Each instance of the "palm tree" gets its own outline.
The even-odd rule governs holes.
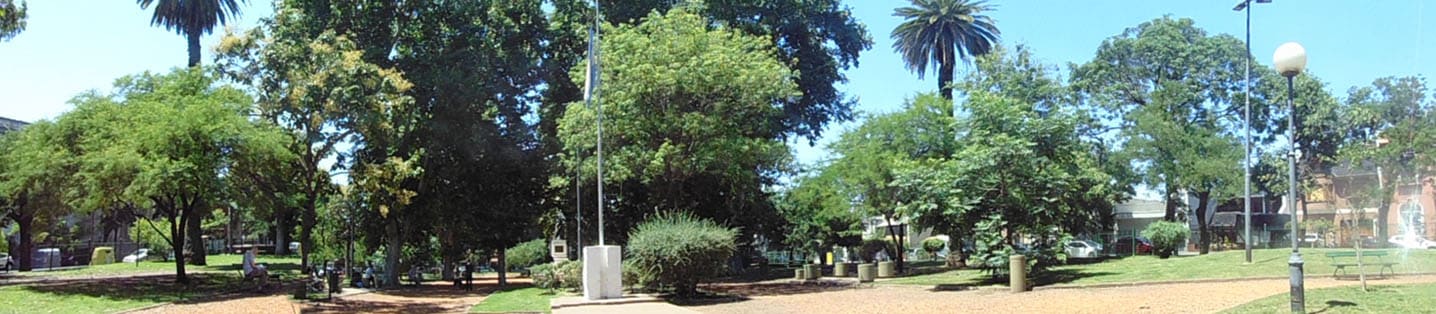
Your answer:
[[[916,72],[919,78],[923,77],[930,61],[936,61],[935,66],[939,72],[938,82],[941,94],[946,99],[952,99],[952,89],[950,85],[954,78],[955,66],[959,58],[965,61],[970,57],[986,54],[992,49],[1000,34],[992,18],[981,13],[995,8],[981,0],[911,0],[913,6],[895,9],[894,15],[907,20],[892,31],[891,38],[895,40],[893,48],[901,54],[909,69]]]
[[[179,34],[186,37],[188,44],[188,67],[198,66],[200,62],[200,36],[211,33],[216,25],[226,25],[229,18],[239,15],[239,4],[245,0],[136,0],[142,9],[147,9],[153,4],[154,12],[151,23],[156,26],[162,26]]]

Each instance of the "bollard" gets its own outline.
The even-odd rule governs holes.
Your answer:
[[[1023,292],[1027,290],[1026,281],[1026,260],[1024,255],[1012,255],[1010,258],[1010,288],[1013,293]]]
[[[895,267],[896,263],[892,261],[886,261],[884,262],[879,262],[877,265],[877,274],[879,278],[890,278],[895,276],[896,272]]]
[[[858,265],[857,270],[857,275],[860,282],[873,282],[875,278],[877,268],[876,264],[868,263]]]

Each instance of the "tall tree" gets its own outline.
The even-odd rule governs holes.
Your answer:
[[[1240,74],[1246,52],[1240,40],[1227,35],[1210,36],[1191,20],[1162,17],[1128,29],[1102,43],[1093,60],[1073,69],[1073,85],[1087,100],[1097,104],[1114,124],[1108,126],[1132,151],[1147,186],[1164,188],[1167,205],[1165,220],[1176,220],[1179,207],[1183,207],[1180,196],[1183,190],[1201,196],[1217,187],[1208,183],[1214,174],[1206,171],[1233,172],[1229,169],[1193,166],[1211,158],[1203,153],[1221,151],[1218,147],[1198,148],[1197,143],[1220,144],[1217,138],[1232,138],[1241,128],[1242,107],[1231,100],[1245,83]],[[1252,107],[1259,109],[1252,120],[1254,129],[1265,132],[1265,111],[1260,111],[1270,100],[1254,97]],[[1235,158],[1227,163],[1236,169],[1241,156],[1224,158]]]
[[[113,95],[86,94],[76,99],[77,111],[89,111],[91,107],[104,112],[82,135],[79,183],[80,194],[76,201],[90,205],[126,203],[149,210],[152,217],[169,221],[168,242],[175,248],[184,248],[186,243],[182,227],[215,208],[225,191],[224,174],[236,160],[257,160],[265,157],[280,158],[289,154],[284,145],[289,138],[275,129],[247,119],[246,113],[251,101],[241,90],[219,85],[201,69],[190,68],[167,74],[145,74],[119,79]],[[177,282],[188,282],[184,267],[185,255],[176,251]],[[102,191],[124,191],[116,196]]]
[[[938,72],[938,86],[944,99],[952,99],[952,83],[955,77],[956,66],[959,61],[966,61],[971,57],[988,53],[999,39],[1000,33],[993,19],[982,13],[994,10],[995,6],[987,4],[984,0],[911,0],[912,6],[895,9],[894,15],[906,20],[892,31],[893,49],[901,55],[909,70],[916,72],[921,79],[931,64]]]
[[[200,64],[201,53],[200,36],[211,33],[215,26],[226,24],[229,18],[239,15],[239,5],[241,0],[136,0],[142,9],[154,8],[151,25],[162,26],[186,38],[187,42],[188,60],[187,66],[195,67]],[[205,246],[202,240],[202,220],[207,213],[200,213],[200,218],[191,220],[188,225],[182,227],[188,230],[191,246],[187,249],[194,253],[194,258],[189,261],[195,265],[205,265]]]
[[[678,6],[749,35],[765,36],[775,48],[774,55],[795,74],[788,79],[796,84],[801,95],[774,100],[775,104],[781,105],[783,115],[773,119],[780,121],[784,136],[804,137],[811,141],[817,140],[827,123],[849,121],[854,117],[852,109],[857,101],[839,92],[837,85],[848,81],[841,71],[857,66],[860,53],[871,48],[872,41],[865,26],[856,20],[850,9],[837,0],[780,0],[772,1],[726,0],[686,1],[654,0],[633,1],[623,0],[601,0],[602,13],[608,22],[614,24],[638,24],[652,12],[663,13]]]
[[[742,226],[745,235],[769,233],[781,224],[763,187],[775,184],[790,154],[779,138],[780,128],[772,118],[782,115],[774,100],[798,95],[787,67],[770,57],[773,48],[766,40],[712,24],[690,11],[674,10],[667,15],[651,14],[640,25],[622,25],[605,30],[602,42],[604,138],[604,175],[608,204],[603,204],[608,240],[622,243],[625,231],[657,212],[687,211],[727,226]],[[570,105],[559,126],[559,137],[569,152],[592,152],[596,146],[595,109],[576,103]],[[567,173],[580,172],[583,178],[594,178],[594,155],[567,154],[561,157]],[[579,67],[573,77],[582,77]]]
[[[9,40],[25,29],[27,18],[27,6],[23,1],[18,4],[13,0],[0,0],[0,42]]]
[[[0,217],[0,222],[14,221],[18,226],[18,246],[13,248],[19,269],[23,271],[31,270],[34,237],[37,233],[37,222],[49,220],[72,210],[61,199],[74,172],[75,156],[63,146],[65,140],[59,126],[52,122],[41,121],[0,137],[0,209],[4,215]]]
[[[162,26],[186,38],[188,46],[188,67],[199,66],[201,59],[200,36],[211,33],[215,26],[227,24],[229,19],[238,15],[240,3],[245,0],[136,0],[142,9],[148,9],[154,5],[154,12],[150,24],[157,26]]]
[[[1351,164],[1376,166],[1382,171],[1383,184],[1364,195],[1377,209],[1377,236],[1386,240],[1390,235],[1390,209],[1398,187],[1410,184],[1419,184],[1427,171],[1436,165],[1436,158],[1429,151],[1436,141],[1429,131],[1436,116],[1436,102],[1428,96],[1424,77],[1387,77],[1374,80],[1370,86],[1350,89],[1347,99],[1347,110],[1344,116],[1349,117],[1351,128],[1350,136],[1340,149],[1342,157]]]
[[[250,178],[247,182],[268,184],[260,187],[271,193],[295,190],[301,226],[301,261],[307,266],[318,207],[326,196],[334,192],[330,171],[351,168],[360,161],[355,151],[344,151],[340,145],[344,143],[358,144],[355,149],[374,144],[380,138],[406,134],[412,99],[404,94],[413,86],[398,71],[365,62],[361,50],[346,37],[329,32],[310,35],[294,24],[300,22],[287,7],[272,20],[266,20],[264,26],[245,33],[228,35],[219,46],[221,71],[226,77],[249,86],[258,97],[254,111],[265,120],[280,125],[294,136],[288,147],[299,157],[280,167],[294,172],[282,178]],[[397,139],[386,138],[381,141],[385,145],[397,145]],[[338,161],[327,170],[323,165],[331,157]],[[369,162],[383,163],[387,156]],[[279,233],[287,232],[281,225]],[[286,184],[275,180],[289,180]]]

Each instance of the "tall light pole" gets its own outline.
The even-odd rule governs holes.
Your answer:
[[[1290,305],[1293,313],[1304,313],[1303,261],[1299,251],[1297,240],[1298,221],[1295,209],[1296,205],[1298,184],[1297,180],[1296,159],[1299,153],[1295,135],[1295,121],[1297,113],[1294,108],[1294,77],[1302,72],[1306,66],[1307,58],[1305,50],[1299,43],[1289,42],[1278,47],[1273,56],[1274,64],[1278,72],[1287,79],[1289,92],[1287,108],[1289,114],[1287,136],[1290,143],[1290,150],[1288,155],[1289,179],[1287,207],[1290,215],[1292,250],[1289,260],[1290,272]]]
[[[1244,177],[1244,231],[1243,235],[1244,239],[1245,260],[1248,264],[1252,263],[1251,238],[1251,160],[1250,103],[1251,75],[1250,71],[1252,58],[1250,45],[1251,39],[1251,4],[1253,0],[1244,0],[1232,9],[1238,11],[1246,11],[1246,34],[1245,38],[1246,52],[1244,95],[1244,155],[1243,159]],[[1257,3],[1270,3],[1272,0],[1256,0]]]

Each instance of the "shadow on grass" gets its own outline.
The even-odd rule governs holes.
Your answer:
[[[1320,309],[1315,311],[1311,312],[1312,314],[1325,313],[1329,311],[1338,310],[1342,307],[1353,307],[1358,305],[1357,303],[1345,301],[1337,300],[1330,300],[1326,302],[1325,301],[1326,307]]]
[[[532,283],[510,283],[506,286],[500,287],[495,280],[475,280],[473,290],[465,290],[454,286],[445,281],[432,282],[417,286],[403,286],[396,288],[383,290],[374,292],[378,294],[406,298],[458,298],[490,295],[497,292],[522,289],[532,287]]]
[[[717,283],[700,285],[700,291],[704,294],[697,296],[684,296],[668,295],[663,297],[670,303],[685,306],[721,304],[746,301],[758,296],[774,296],[816,293],[851,289],[855,284],[850,281],[828,280],[819,280],[807,282],[769,282],[747,283]]]
[[[159,275],[98,279],[81,278],[52,280],[44,282],[24,285],[20,288],[32,292],[62,296],[81,296],[153,303],[163,303],[167,302],[184,303],[213,302],[264,295],[275,295],[289,291],[282,281],[271,281],[268,287],[260,289],[251,283],[243,283],[239,277],[220,274],[188,274],[190,284],[176,284],[174,275]]]
[[[327,302],[314,304],[304,310],[304,313],[437,313],[449,310],[439,304],[433,303],[403,302],[389,302],[360,300],[340,299],[336,299],[331,302]]]
[[[261,260],[259,263],[264,265],[271,273],[276,272],[283,272],[288,273],[290,272],[297,273],[301,271],[300,266],[296,263],[265,263]],[[238,273],[242,269],[242,265],[237,263],[232,264],[222,265],[215,265],[203,266],[205,270],[216,271],[230,271]]]
[[[1059,284],[1070,283],[1076,280],[1118,274],[1113,272],[1089,272],[1081,270],[1069,269],[1053,269],[1029,279],[1034,286],[1045,286]],[[1005,286],[1010,283],[1009,278],[1005,276],[990,276],[980,281],[956,284],[939,284],[927,290],[937,292],[960,291],[972,290],[986,286]],[[982,271],[973,269],[973,271]]]

